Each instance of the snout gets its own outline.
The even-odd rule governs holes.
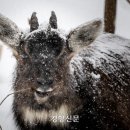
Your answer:
[[[51,93],[53,90],[53,88],[49,87],[51,88],[46,89],[43,87],[38,87],[36,90],[36,94],[40,97],[48,96],[50,92]]]
[[[40,85],[48,85],[48,86],[53,84],[54,81],[52,77],[49,78],[45,80],[41,78],[37,78],[37,84]]]
[[[53,80],[51,77],[48,81],[47,79],[46,81],[40,78],[37,78],[37,87],[35,91],[36,95],[40,97],[44,97],[49,95],[49,93],[50,93],[54,90],[53,85]]]

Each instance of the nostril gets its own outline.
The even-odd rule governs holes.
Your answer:
[[[44,80],[41,78],[37,78],[37,83],[40,85],[52,85],[54,81],[53,78],[49,78],[48,80]]]
[[[54,81],[53,79],[49,79],[47,83],[48,85],[52,85]]]
[[[44,85],[44,83],[43,79],[39,78],[37,78],[37,83],[40,85]]]

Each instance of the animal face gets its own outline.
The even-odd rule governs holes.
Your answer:
[[[52,12],[48,26],[46,29],[38,29],[39,25],[38,20],[35,13],[33,13],[29,21],[30,27],[30,32],[27,34],[22,34],[22,37],[20,31],[16,25],[10,20],[1,15],[0,20],[1,30],[0,34],[0,39],[5,42],[14,50],[18,65],[17,66],[17,77],[13,88],[17,91],[18,90],[25,89],[29,88],[30,90],[24,93],[16,94],[16,98],[23,100],[24,105],[31,106],[34,110],[47,108],[48,109],[56,108],[64,102],[68,101],[70,96],[66,96],[71,92],[66,84],[66,79],[67,67],[69,63],[69,59],[73,56],[72,54],[76,47],[79,47],[81,42],[83,42],[82,47],[91,42],[97,37],[101,29],[102,22],[99,20],[93,21],[89,23],[79,27],[74,30],[66,37],[68,42],[73,43],[73,44],[66,46],[66,42],[61,36],[57,27],[57,19],[55,13],[56,12]],[[81,37],[86,37],[88,38],[82,39]],[[84,36],[84,31],[86,35]]]
[[[22,118],[24,118],[26,123],[29,122],[33,122],[31,125],[38,120],[38,122],[42,123],[42,124],[46,122],[52,120],[53,116],[58,115],[60,116],[61,114],[67,116],[68,112],[68,108],[66,104],[70,99],[67,95],[72,92],[65,85],[64,77],[65,71],[62,69],[65,69],[65,64],[62,62],[66,59],[62,57],[67,55],[63,53],[63,49],[65,46],[65,41],[61,37],[56,30],[50,31],[49,32],[45,30],[39,30],[33,32],[26,36],[26,34],[21,41],[21,47],[19,48],[17,61],[18,59],[17,76],[16,83],[14,87],[15,90],[30,88],[30,90],[23,93],[17,94],[15,96],[16,99],[20,99],[23,101],[23,105],[21,106]],[[20,102],[15,103],[19,106],[20,106],[21,102]],[[55,123],[52,122],[54,126]]]
[[[44,107],[49,107],[53,105],[45,105],[46,102],[52,104],[51,102],[51,98],[55,99],[54,98],[54,94],[57,98],[58,97],[57,95],[63,85],[63,69],[64,65],[62,64],[63,58],[61,58],[62,54],[62,52],[65,42],[59,35],[56,31],[52,31],[48,32],[44,30],[40,30],[42,31],[35,31],[28,35],[23,38],[21,43],[21,47],[18,52],[19,53],[18,62],[18,75],[20,75],[20,77],[18,77],[18,81],[16,87],[21,88],[30,88],[31,90],[30,94],[27,93],[28,96],[24,95],[21,95],[27,98],[27,102],[31,97],[36,103],[43,104],[44,104]],[[24,84],[21,84],[21,80],[24,81]]]
[[[21,36],[21,33],[17,27],[13,22],[1,15],[0,16],[0,28],[2,28],[0,31],[0,39],[6,43],[10,47],[14,50],[14,54],[17,60],[17,67],[16,71],[17,75],[14,84],[14,92],[19,91],[23,89],[28,91],[16,93],[14,97],[13,108],[14,114],[16,118],[18,124],[24,121],[22,128],[28,126],[30,130],[35,123],[39,123],[43,125],[46,121],[50,121],[51,116],[56,116],[54,115],[62,116],[66,116],[72,114],[80,108],[82,108],[81,100],[79,99],[71,85],[71,81],[72,75],[70,77],[69,68],[69,62],[74,55],[81,49],[91,43],[100,34],[102,22],[99,20],[93,21],[87,24],[82,25],[75,29],[68,35],[66,37],[66,41],[62,38],[57,27],[57,21],[55,13],[53,12],[49,22],[48,28],[44,29],[37,28],[39,27],[38,19],[36,18],[36,14],[33,13],[31,19],[29,20],[30,28],[30,32]],[[7,25],[6,29],[3,28]]]

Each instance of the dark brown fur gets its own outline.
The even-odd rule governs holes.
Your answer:
[[[130,58],[130,41],[115,35],[107,34],[102,35],[97,38],[101,30],[101,21],[97,20],[81,26],[76,29],[64,40],[58,32],[58,30],[52,29],[49,25],[47,30],[43,29],[38,29],[27,34],[19,35],[19,31],[13,22],[1,15],[0,16],[0,27],[2,28],[0,34],[0,39],[7,43],[11,48],[15,49],[15,56],[17,60],[16,77],[13,88],[15,92],[27,89],[27,91],[22,91],[14,95],[13,108],[14,117],[16,124],[20,130],[86,130],[84,129],[93,130],[130,130]],[[76,115],[80,117],[78,122],[64,120],[63,123],[59,121],[55,122],[50,118],[57,115],[60,116],[72,116]],[[118,48],[114,47],[118,42]],[[8,27],[4,30],[5,25]],[[12,33],[11,37],[8,36]],[[14,43],[12,45],[10,41]]]

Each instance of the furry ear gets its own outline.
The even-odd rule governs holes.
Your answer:
[[[88,45],[94,41],[103,31],[103,24],[102,20],[98,19],[92,21],[81,25],[72,31],[70,33],[68,36],[68,46],[70,50],[75,51],[79,50],[80,49],[83,47]]]
[[[0,40],[4,42],[4,43],[12,48],[16,48],[19,44],[20,40],[20,35],[21,33],[15,23],[13,22],[12,21],[1,14],[0,15]]]

